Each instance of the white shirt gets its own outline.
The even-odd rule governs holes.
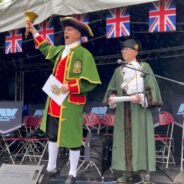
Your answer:
[[[61,59],[63,59],[69,54],[71,49],[79,45],[80,45],[80,40],[78,41],[76,41],[70,44],[66,45],[65,46],[64,50],[62,54]],[[34,35],[33,33],[34,40],[36,38],[40,35],[37,31]]]
[[[144,89],[142,88],[144,88],[143,77],[141,76],[141,72],[137,71],[142,69],[141,65],[135,60],[133,60],[133,61],[129,63],[124,67],[123,68],[123,83],[121,84],[121,88],[125,90],[126,91],[128,95],[130,95],[138,93],[142,93]],[[138,69],[136,70],[133,69]]]
[[[140,103],[143,107],[144,103],[144,94],[143,96],[144,88],[144,80],[142,76],[141,77],[142,72],[138,71],[137,70],[141,70],[142,70],[142,66],[135,60],[133,60],[124,67],[123,68],[122,70],[123,74],[123,83],[121,84],[121,88],[125,90],[128,95],[139,94],[141,98],[141,101]],[[138,69],[136,70],[135,70],[133,69]]]

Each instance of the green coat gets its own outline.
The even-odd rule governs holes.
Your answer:
[[[81,46],[76,46],[78,47],[73,48],[70,53],[67,60],[67,69],[65,73],[65,82],[69,82],[69,81],[77,79],[79,82],[79,87],[80,91],[79,94],[71,94],[66,98],[61,106],[60,119],[59,117],[58,140],[58,145],[62,147],[71,148],[79,147],[82,145],[83,129],[83,111],[85,102],[79,103],[76,99],[71,101],[71,97],[76,98],[79,96],[86,96],[88,92],[95,88],[96,85],[101,83],[93,57],[91,53],[87,50]],[[54,73],[55,69],[64,49],[64,46],[50,46],[45,40],[39,47],[40,51],[45,55],[48,60],[55,62],[53,71]],[[50,98],[48,97],[46,104],[42,122],[41,126],[41,130],[46,131],[46,123],[47,119],[49,102]],[[75,64],[80,62],[80,66]]]
[[[132,149],[132,163],[133,171],[146,170],[145,150],[144,115],[144,109],[141,105],[132,103],[130,104],[131,112],[132,134]],[[125,137],[124,126],[124,103],[117,103],[117,106],[115,110],[115,121],[113,137],[112,165],[112,168],[115,169],[125,171],[127,170],[126,166],[125,151],[125,142],[124,135]],[[146,75],[145,80],[145,85],[147,90],[148,86],[150,90],[150,94],[148,99],[149,103],[149,108],[147,108],[147,127],[148,139],[149,171],[155,171],[155,149],[154,132],[152,114],[150,110],[151,106],[160,105],[162,104],[159,88],[155,77],[150,75]],[[120,65],[115,71],[108,86],[104,99],[106,103],[110,92],[116,91],[118,96],[123,96],[122,90],[120,86],[123,81],[122,75],[120,71],[121,67]],[[141,63],[145,72],[153,73],[148,63]]]

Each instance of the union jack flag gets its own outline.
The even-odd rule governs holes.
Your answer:
[[[19,29],[16,30],[8,31],[6,36],[5,37],[5,54],[16,53],[22,52],[22,34],[21,34]]]
[[[172,32],[176,30],[176,5],[174,0],[161,0],[156,2],[155,2],[151,4],[149,12],[149,32]]]
[[[89,15],[87,14],[79,14],[81,15],[78,14],[76,15],[73,16],[73,17],[78,20],[85,23],[85,24],[89,24]],[[81,39],[81,43],[85,43],[88,42],[88,37],[84,36],[86,37],[82,37]]]
[[[54,30],[53,17],[51,17],[49,18],[38,25],[37,24],[36,28],[40,35],[41,34],[44,38],[45,39],[52,45],[54,45]]]
[[[106,16],[106,38],[112,38],[125,36],[129,36],[130,34],[130,15],[128,10],[127,7],[122,7],[124,8],[117,8],[109,10]]]

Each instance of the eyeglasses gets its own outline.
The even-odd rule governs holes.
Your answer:
[[[134,49],[129,48],[125,48],[120,51],[123,55],[123,52],[132,50]]]

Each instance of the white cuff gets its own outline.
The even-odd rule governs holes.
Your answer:
[[[40,35],[37,31],[36,33],[33,34],[33,38],[35,39],[36,38]]]

